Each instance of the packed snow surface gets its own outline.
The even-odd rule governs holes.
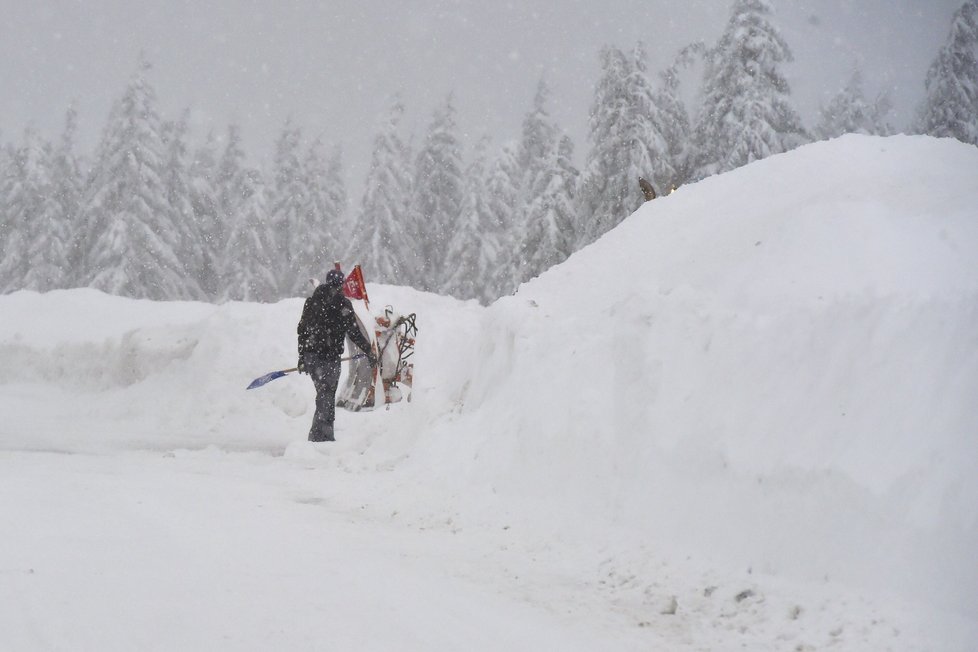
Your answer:
[[[308,377],[291,375],[249,392],[243,388],[259,374],[293,365],[301,297],[272,305],[165,303],[121,299],[86,289],[0,296],[0,649],[727,650],[975,650],[978,639],[978,150],[947,139],[847,137],[798,149],[689,186],[645,205],[600,241],[488,308],[399,287],[370,285],[371,307],[418,313],[416,384],[412,402],[366,413],[339,412],[336,444],[306,443],[314,392]]]

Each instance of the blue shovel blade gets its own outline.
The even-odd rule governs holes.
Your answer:
[[[248,390],[260,387],[275,379],[285,376],[289,372],[283,371],[274,371],[253,380],[246,389]]]

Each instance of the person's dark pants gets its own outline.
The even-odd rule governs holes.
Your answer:
[[[304,360],[305,366],[313,381],[316,391],[316,409],[309,435],[310,442],[334,441],[335,398],[341,369],[340,357],[323,357],[307,355]]]

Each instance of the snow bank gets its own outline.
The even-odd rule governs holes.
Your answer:
[[[972,620],[978,611],[978,512],[978,229],[978,150],[950,141],[919,137],[848,137],[796,150],[699,183],[647,204],[601,240],[489,308],[401,288],[371,285],[373,303],[419,314],[414,401],[389,410],[337,416],[338,443],[328,449],[329,470],[363,478],[345,497],[390,513],[496,531],[520,531],[621,556],[640,554],[700,562],[739,572],[845,584],[950,608]],[[317,467],[323,454],[304,443],[313,404],[311,382],[295,375],[247,393],[244,388],[256,375],[293,365],[300,298],[271,305],[167,303],[127,300],[87,290],[38,294],[23,291],[0,298],[0,448],[9,450],[94,451],[203,449],[262,453]]]
[[[513,502],[538,502],[556,523],[576,522],[585,530],[610,522],[678,554],[692,552],[771,572],[833,578],[914,594],[978,614],[978,568],[971,562],[978,540],[978,263],[978,150],[948,139],[847,137],[806,147],[685,188],[646,205],[607,236],[489,309],[464,410],[484,438],[476,468]]]

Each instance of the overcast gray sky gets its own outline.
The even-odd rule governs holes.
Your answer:
[[[155,68],[150,75],[165,118],[191,108],[193,134],[199,139],[212,128],[222,135],[230,121],[242,126],[247,154],[257,163],[268,161],[276,135],[289,115],[311,136],[343,145],[354,192],[365,169],[377,122],[393,92],[401,92],[407,104],[407,124],[420,135],[434,106],[453,90],[466,143],[487,132],[498,141],[518,136],[520,120],[529,108],[537,80],[544,75],[553,90],[551,113],[576,140],[578,159],[584,156],[588,105],[598,73],[598,51],[605,43],[630,48],[641,39],[649,50],[651,71],[667,66],[678,49],[697,38],[714,43],[729,16],[730,0],[512,0],[419,0],[412,2],[369,0],[85,0],[0,0],[0,133],[4,142],[16,141],[29,124],[51,138],[60,133],[66,108],[74,101],[79,111],[81,150],[90,152],[99,138],[112,101],[121,94],[142,49]],[[797,59],[786,67],[796,104],[807,124],[813,124],[819,107],[843,84],[856,61],[864,68],[868,95],[887,88],[896,102],[894,125],[904,128],[922,94],[925,71],[947,34],[950,18],[962,0],[772,0],[775,18]]]

